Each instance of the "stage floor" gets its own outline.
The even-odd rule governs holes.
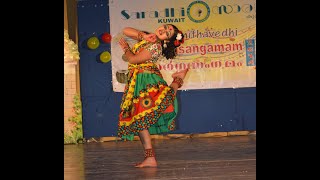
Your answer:
[[[143,149],[140,141],[124,142],[94,142],[77,145],[64,145],[64,180],[130,180],[150,179],[155,180],[173,180],[180,179],[187,180],[191,179],[204,180],[252,180],[256,179],[256,135],[248,135],[246,136],[212,137],[208,138],[176,139],[165,140],[152,139],[158,163],[158,168],[135,168],[133,165],[143,159]]]

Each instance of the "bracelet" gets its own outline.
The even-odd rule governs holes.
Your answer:
[[[124,48],[124,53],[125,55],[127,51],[131,51],[129,47],[125,47],[127,48]]]
[[[178,84],[178,88],[182,87],[183,83],[183,80],[181,78],[177,77],[175,77],[172,83],[174,83]]]

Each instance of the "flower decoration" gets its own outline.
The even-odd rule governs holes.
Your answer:
[[[182,39],[182,33],[180,30],[177,34],[176,39],[174,42],[175,47],[176,46],[180,46],[183,42],[184,44],[184,39]]]
[[[176,40],[181,40],[182,38],[182,34],[180,33],[178,33],[176,37]]]
[[[69,37],[68,32],[65,28],[64,30],[64,61],[68,62],[73,61],[79,61],[80,58],[79,54],[80,56],[78,49],[78,45],[73,42]]]
[[[175,46],[179,46],[180,44],[179,40],[175,40],[174,43]]]

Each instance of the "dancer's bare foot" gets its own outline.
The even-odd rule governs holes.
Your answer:
[[[189,69],[188,67],[187,69],[181,70],[183,71],[176,72],[172,74],[172,78],[178,77],[182,79],[182,81],[185,77]]]
[[[155,157],[147,157],[143,162],[139,163],[138,163],[134,166],[138,168],[149,167],[157,167],[157,163]]]

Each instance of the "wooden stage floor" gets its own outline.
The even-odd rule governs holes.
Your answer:
[[[164,140],[152,139],[155,150],[158,163],[158,168],[135,168],[133,164],[143,159],[143,150],[140,141],[124,142],[94,142],[77,145],[64,145],[64,180],[141,180],[145,179],[156,180],[173,180],[180,179],[187,180],[191,179],[202,180],[252,180],[256,179],[256,135],[247,135],[245,136],[211,137],[207,138],[175,139]]]

